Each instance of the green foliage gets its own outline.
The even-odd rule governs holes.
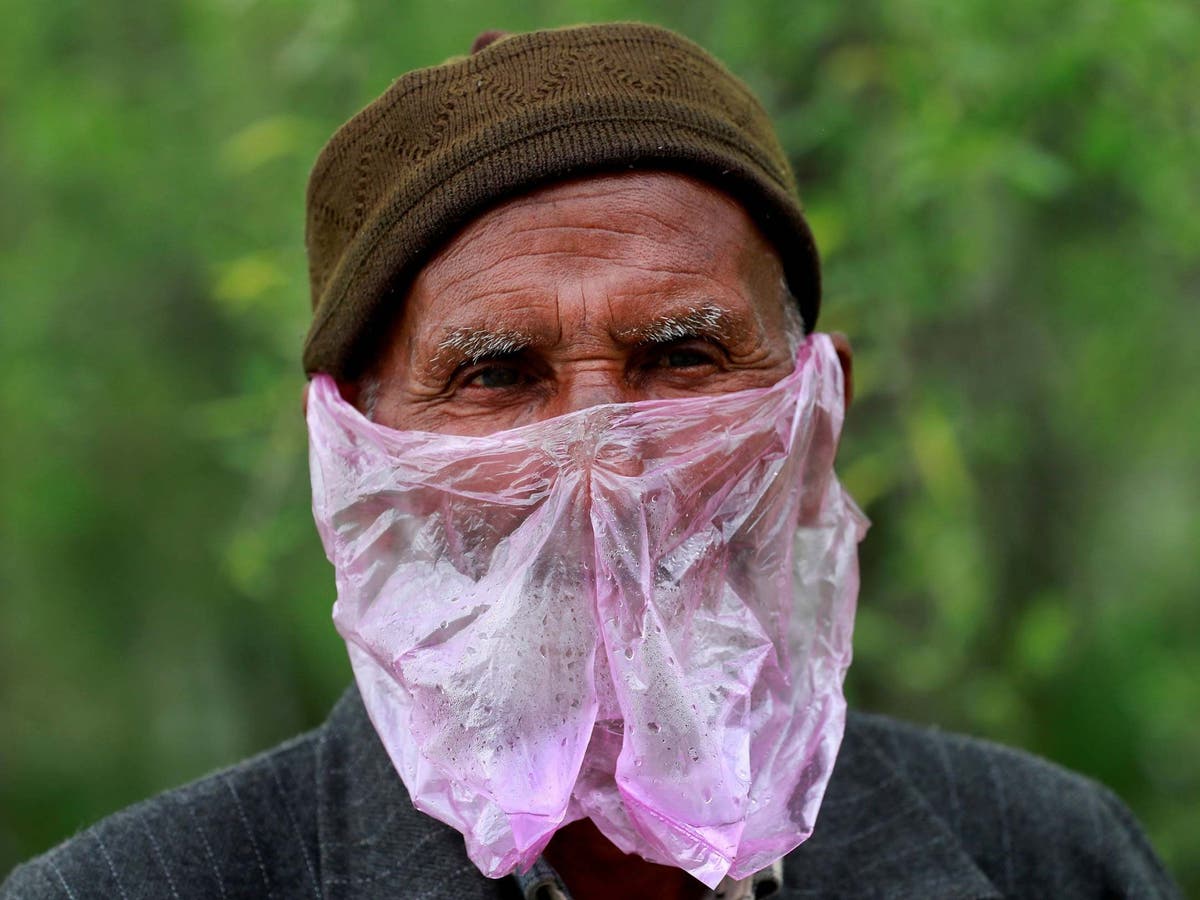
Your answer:
[[[328,616],[334,588],[309,518],[298,356],[308,309],[302,226],[306,172],[327,135],[400,72],[464,52],[477,31],[617,18],[653,19],[683,30],[724,58],[767,101],[791,154],[827,267],[824,328],[847,331],[856,344],[858,396],[843,444],[841,473],[875,523],[863,548],[864,585],[850,693],[858,704],[1019,744],[1104,780],[1127,798],[1186,887],[1200,893],[1200,516],[1200,302],[1200,107],[1200,12],[1191,0],[894,0],[852,3],[543,1],[500,15],[480,0],[396,5],[378,0],[176,0],[172,2],[20,4],[5,2],[0,43],[0,422],[0,871],[110,810],[256,750],[319,720],[349,676]]]

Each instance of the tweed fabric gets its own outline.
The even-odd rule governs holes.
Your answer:
[[[256,758],[118,813],[18,869],[0,887],[0,900],[161,900],[322,898],[326,900],[451,900],[521,900],[515,878],[488,880],[467,860],[461,835],[414,809],[367,717],[356,689],[350,688],[323,727]],[[1127,809],[1105,788],[1029,755],[968,738],[931,731],[851,711],[846,735],[813,836],[785,859],[781,898],[908,898],[926,900],[1010,897],[1051,897],[1061,900],[1107,897],[1172,899],[1180,896]],[[612,896],[625,896],[616,878]]]
[[[306,240],[314,315],[304,350],[304,369],[354,377],[377,346],[415,270],[466,221],[500,201],[546,183],[593,173],[636,169],[680,171],[705,180],[741,201],[780,254],[788,281],[810,331],[817,317],[820,289],[818,254],[800,207],[791,171],[764,109],[746,87],[701,47],[663,28],[637,24],[609,24],[542,31],[503,37],[469,56],[405,74],[333,135],[316,162],[308,186]]]

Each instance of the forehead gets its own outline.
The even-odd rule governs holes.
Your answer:
[[[413,351],[428,354],[466,334],[529,332],[536,343],[567,339],[582,329],[602,329],[615,338],[638,333],[662,319],[699,318],[731,328],[759,326],[763,304],[778,305],[783,272],[777,254],[739,203],[707,183],[679,174],[654,172],[603,175],[557,184],[509,201],[479,216],[443,247],[417,275],[406,298],[400,328]]]

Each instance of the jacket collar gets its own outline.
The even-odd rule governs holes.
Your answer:
[[[415,810],[366,713],[355,686],[342,696],[323,728],[318,745],[319,800],[318,823],[321,877],[327,898],[456,897],[466,900],[518,896],[513,879],[492,880],[481,875],[467,857],[459,832]],[[878,895],[885,886],[888,897],[919,897],[928,900],[971,900],[1001,896],[897,765],[874,741],[852,713],[813,836],[786,858],[783,897],[857,897]]]

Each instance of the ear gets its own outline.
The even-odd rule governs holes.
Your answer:
[[[340,395],[351,405],[358,409],[359,390],[359,386],[358,382],[352,381],[344,381],[339,379],[335,381]],[[302,393],[302,414],[306,417],[311,384],[311,380],[305,383]]]
[[[833,344],[836,351],[843,374],[844,384],[844,403],[846,409],[850,407],[854,395],[853,380],[853,352],[848,338],[840,332],[835,332],[830,335]]]

